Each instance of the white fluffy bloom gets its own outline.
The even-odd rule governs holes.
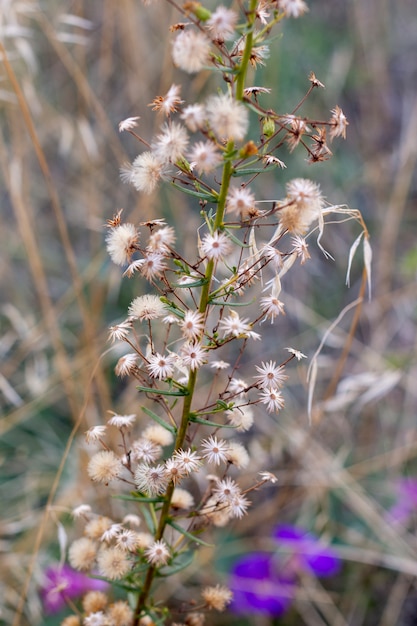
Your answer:
[[[126,223],[111,229],[106,238],[106,242],[107,250],[113,262],[118,265],[123,266],[129,262],[133,253],[137,250],[137,246],[139,238],[139,234],[135,226],[130,223]]]
[[[180,116],[183,120],[188,129],[192,132],[196,132],[202,128],[203,128],[205,121],[205,107],[201,104],[191,104],[184,108],[184,109]]]
[[[222,156],[215,144],[209,141],[204,142],[196,142],[189,153],[189,159],[192,165],[197,171],[199,175],[210,172],[217,168],[222,162]]]
[[[217,231],[212,235],[209,233],[205,235],[203,239],[201,244],[201,248],[204,253],[208,259],[221,259],[228,255],[231,251],[233,246],[229,238],[222,232]]]
[[[303,0],[278,0],[278,5],[281,10],[285,12],[288,17],[292,17],[297,18],[303,15],[308,10],[308,6],[306,4]]]
[[[185,128],[180,124],[172,122],[174,123],[164,125],[162,132],[158,135],[152,145],[156,158],[160,160],[163,163],[174,163],[183,157],[187,148],[189,139]]]
[[[206,110],[208,122],[210,127],[219,139],[226,139],[239,141],[244,139],[249,125],[249,120],[248,111],[242,103],[235,100],[227,94],[215,95],[209,98],[206,104]]]
[[[230,189],[230,190],[226,200],[226,210],[229,212],[236,213],[244,217],[255,214],[256,211],[255,206],[255,197],[248,188],[237,187]]]
[[[194,73],[199,71],[205,67],[208,63],[209,59],[211,44],[210,40],[202,33],[194,30],[183,30],[178,34],[173,43],[172,54],[173,61],[176,66],[188,73]]]
[[[176,358],[174,355],[162,355],[159,353],[150,356],[148,360],[147,368],[151,376],[160,380],[172,377],[174,369],[174,365]]]
[[[149,563],[156,566],[160,566],[165,565],[168,561],[170,557],[170,553],[168,548],[163,539],[155,542],[148,547],[145,551],[145,555],[147,558]]]
[[[159,318],[166,313],[165,307],[158,296],[146,294],[137,297],[132,301],[128,309],[129,316],[140,320],[150,320]]]
[[[236,12],[223,6],[218,6],[207,21],[206,25],[214,39],[222,41],[234,38],[234,31],[238,16]]]
[[[160,179],[166,177],[168,172],[164,161],[159,158],[153,153],[148,151],[141,154],[133,161],[132,165],[122,167],[120,171],[122,181],[130,183],[138,190],[150,194],[155,188]]]

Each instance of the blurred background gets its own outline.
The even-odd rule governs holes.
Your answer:
[[[182,98],[191,103],[216,84],[209,73],[189,78],[171,64],[169,25],[182,19],[162,0],[145,7],[139,0],[0,1],[0,207],[1,213],[0,302],[0,498],[2,511],[0,525],[0,624],[12,624],[30,566],[33,570],[20,624],[60,624],[60,617],[44,616],[38,593],[45,567],[59,559],[59,527],[73,534],[69,511],[75,505],[102,497],[91,489],[84,469],[88,458],[81,434],[89,427],[103,422],[107,410],[130,413],[137,400],[134,385],[121,385],[112,372],[118,353],[107,341],[108,325],[125,317],[127,305],[140,289],[135,281],[122,280],[120,269],[110,263],[104,246],[105,222],[122,206],[125,218],[134,223],[161,216],[188,226],[193,243],[199,220],[198,207],[167,186],[153,196],[139,195],[119,180],[119,168],[142,149],[131,135],[118,133],[119,120],[140,114],[140,129],[148,140],[160,122],[147,104],[175,83],[183,85]],[[241,624],[410,626],[417,623],[417,546],[416,535],[417,487],[407,495],[407,516],[395,525],[386,512],[402,499],[401,480],[417,478],[416,200],[417,116],[417,14],[414,0],[310,0],[308,13],[301,20],[284,20],[271,44],[269,63],[258,70],[253,83],[273,88],[267,106],[288,114],[306,93],[311,70],[326,87],[315,91],[299,112],[309,118],[327,119],[337,103],[349,119],[347,140],[332,143],[333,157],[327,162],[309,166],[302,151],[278,154],[288,166],[281,174],[262,182],[257,192],[267,199],[283,197],[287,179],[306,176],[319,183],[328,202],[361,210],[370,232],[373,252],[372,299],[364,301],[355,334],[336,389],[326,394],[346,344],[355,311],[348,312],[328,338],[319,361],[313,425],[308,425],[306,366],[294,367],[289,382],[287,409],[277,422],[265,420],[258,437],[259,453],[279,479],[279,488],[260,494],[257,508],[236,528],[218,534],[215,560],[200,552],[207,571],[227,573],[234,556],[259,545],[278,522],[298,523],[333,542],[344,562],[342,571],[325,586],[329,590],[324,603],[321,583],[302,596],[285,616],[242,618]],[[273,330],[272,351],[262,358],[280,360],[288,343],[311,357],[334,319],[358,296],[363,262],[359,250],[353,264],[350,289],[344,284],[350,249],[360,230],[355,222],[327,226],[324,245],[336,259],[329,262],[311,243],[312,260],[283,285],[287,314]],[[57,485],[53,484],[76,421],[80,424]],[[53,513],[43,521],[43,512],[53,488]],[[217,624],[234,624],[235,617],[219,616]]]

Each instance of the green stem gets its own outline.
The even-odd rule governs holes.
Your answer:
[[[237,77],[236,86],[236,91],[235,96],[236,100],[242,100],[247,71],[252,51],[253,43],[253,31],[256,18],[256,9],[258,4],[258,0],[250,0],[249,9],[247,15],[247,32],[245,42],[245,47],[243,52],[242,59]]]
[[[237,80],[236,93],[236,99],[242,100],[244,85],[253,42],[253,27],[256,16],[256,7],[259,0],[251,0],[248,15],[248,28],[249,32],[246,39],[245,48]],[[188,395],[184,397],[182,416],[175,443],[175,450],[181,449],[184,445],[190,419],[191,409],[197,378],[197,369],[190,372],[188,384]],[[227,159],[224,165],[219,195],[216,215],[213,227],[214,231],[223,228],[227,194],[228,194],[233,168],[231,160]],[[133,621],[133,626],[139,626],[142,610],[146,607],[147,601],[157,569],[156,566],[151,565],[148,569],[142,589],[138,599]],[[204,315],[209,305],[209,298],[215,266],[214,260],[209,260],[206,267],[205,282],[200,293],[199,311]],[[172,495],[174,491],[174,486],[171,482],[167,489],[163,506],[161,510],[158,527],[155,536],[156,541],[161,540],[169,520]],[[234,143],[231,139],[226,146],[226,155],[231,154],[234,148]]]

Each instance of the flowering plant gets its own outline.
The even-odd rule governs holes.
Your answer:
[[[112,414],[106,425],[97,425],[86,432],[87,443],[102,448],[91,456],[87,472],[94,483],[114,486],[118,496],[136,509],[117,520],[94,513],[89,505],[80,505],[73,514],[86,521],[83,536],[71,544],[68,561],[78,571],[97,569],[100,575],[126,591],[130,601],[108,606],[103,594],[89,595],[83,605],[84,613],[67,618],[66,624],[132,626],[167,623],[173,617],[189,624],[201,623],[204,610],[223,611],[232,600],[232,590],[220,584],[203,587],[200,602],[178,603],[166,589],[160,600],[154,595],[158,584],[188,566],[198,545],[208,545],[201,534],[211,526],[221,527],[246,515],[251,503],[248,494],[277,479],[263,466],[256,477],[239,481],[239,471],[249,467],[249,453],[237,436],[250,430],[264,411],[274,415],[283,409],[287,365],[306,356],[292,346],[276,360],[259,358],[262,322],[275,324],[284,311],[284,302],[280,300],[281,281],[298,259],[302,265],[310,258],[307,237],[317,229],[319,247],[326,215],[335,210],[358,220],[364,226],[352,254],[363,237],[367,245],[367,232],[358,212],[327,206],[318,184],[298,176],[289,181],[279,198],[257,200],[253,186],[260,175],[279,173],[286,165],[276,154],[283,148],[305,148],[309,163],[327,160],[332,154],[327,142],[345,134],[347,121],[341,109],[335,106],[328,121],[309,120],[296,114],[310,92],[323,86],[312,72],[306,97],[288,114],[280,114],[261,104],[271,90],[246,84],[253,69],[266,62],[270,29],[287,17],[299,17],[308,9],[303,0],[252,0],[239,12],[220,5],[213,11],[193,1],[181,6],[170,0],[186,21],[173,25],[172,62],[190,75],[210,67],[224,79],[225,89],[198,103],[184,103],[179,85],[174,84],[150,104],[164,119],[154,139],[140,136],[138,116],[121,121],[119,128],[135,137],[145,147],[132,163],[122,167],[121,178],[142,193],[151,194],[164,180],[196,200],[202,216],[193,255],[184,253],[181,236],[191,237],[159,217],[137,225],[124,220],[121,209],[107,222],[107,248],[113,262],[124,269],[124,275],[147,281],[149,292],[133,298],[125,319],[110,327],[111,342],[120,342],[128,349],[115,366],[117,376],[133,378],[143,402],[141,410],[150,421],[137,433],[138,413]],[[249,139],[250,117],[259,121],[258,139]],[[107,443],[111,431],[120,433],[117,445]]]

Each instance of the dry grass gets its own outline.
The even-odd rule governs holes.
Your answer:
[[[172,17],[157,5],[145,8],[133,0],[45,3],[41,12],[33,3],[11,3],[0,0],[1,106],[0,166],[2,219],[0,376],[2,481],[0,486],[3,503],[0,578],[5,603],[0,618],[4,624],[44,624],[36,590],[43,566],[58,553],[57,528],[73,504],[95,496],[85,478],[86,455],[81,442],[74,447],[72,437],[100,421],[108,409],[127,410],[135,401],[135,389],[118,386],[110,372],[116,356],[107,343],[107,325],[122,314],[132,293],[106,259],[102,224],[123,205],[133,222],[151,216],[153,204],[194,223],[184,200],[165,191],[162,199],[137,197],[118,180],[119,165],[136,154],[136,145],[116,132],[119,119],[140,114],[144,129],[156,123],[146,104],[175,80],[165,33]],[[281,56],[290,45],[307,72],[313,68],[331,93],[320,97],[330,109],[336,96],[351,121],[347,146],[341,145],[329,168],[308,169],[308,176],[323,181],[328,199],[362,209],[372,236],[374,285],[372,301],[364,303],[352,335],[353,311],[349,312],[329,336],[320,356],[313,425],[308,425],[306,371],[301,364],[290,382],[288,409],[278,421],[267,418],[260,426],[263,460],[279,478],[279,489],[253,507],[252,514],[230,535],[218,536],[220,560],[202,550],[192,578],[204,566],[207,581],[216,567],[227,567],[228,559],[245,549],[264,546],[272,524],[291,519],[337,541],[345,566],[341,578],[324,588],[317,579],[304,580],[294,611],[281,623],[344,626],[407,624],[408,605],[417,602],[417,545],[413,520],[407,528],[391,526],[385,512],[394,499],[396,478],[417,473],[416,384],[417,367],[415,230],[417,99],[412,63],[416,17],[412,1],[395,4],[366,0],[346,6],[344,2],[314,2],[303,26],[291,24],[295,44],[285,37],[278,44]],[[349,248],[357,234],[356,230],[328,227],[326,244],[337,257],[332,265],[317,253],[307,273],[286,287],[287,318],[265,361],[289,342],[312,355],[329,326],[346,304],[358,297],[361,268],[353,266],[353,284],[349,292],[343,286]],[[297,67],[297,58],[283,59],[277,79],[287,86]],[[300,48],[317,50],[317,63],[326,58],[327,67],[310,67]],[[347,24],[339,41],[329,33]],[[207,78],[187,88],[204,91]],[[69,14],[87,19],[86,23],[62,17]],[[297,99],[285,93],[285,103]],[[324,45],[320,33],[330,34]]]

